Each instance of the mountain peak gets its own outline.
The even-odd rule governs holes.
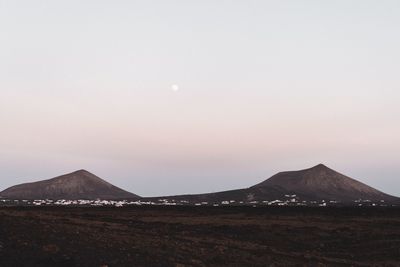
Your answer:
[[[311,168],[312,169],[329,169],[327,166],[321,163]]]
[[[79,169],[81,170],[78,170],[72,173],[78,173],[81,174],[79,173],[85,174],[89,173],[92,174],[90,172],[84,169]]]
[[[302,170],[299,170],[299,172],[307,172],[311,173],[326,172],[336,173],[337,172],[327,166],[321,163],[319,164],[314,166],[310,168]]]
[[[84,169],[81,169],[76,171],[69,173],[71,174],[67,174],[67,175],[71,175],[86,176],[95,176],[94,174]]]
[[[314,176],[318,174],[316,173],[330,173],[332,174],[337,173],[336,171],[332,169],[321,163],[315,166],[308,169],[302,170],[299,171],[302,172],[312,173]]]

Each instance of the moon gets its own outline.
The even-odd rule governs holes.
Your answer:
[[[177,92],[179,90],[179,86],[177,84],[173,84],[171,87],[171,89],[175,92]]]

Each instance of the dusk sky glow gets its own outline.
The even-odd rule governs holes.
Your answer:
[[[321,163],[388,193],[400,196],[400,2],[395,0],[313,1],[121,1],[52,1],[0,0],[0,191],[13,184],[49,178],[79,169],[86,169],[116,185],[142,196],[150,196],[208,192],[247,187],[259,182],[280,171],[303,169]]]

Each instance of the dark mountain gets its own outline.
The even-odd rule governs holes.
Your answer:
[[[386,194],[360,182],[335,171],[322,164],[320,164],[312,168],[298,171],[281,172],[262,182],[249,188],[213,193],[193,195],[186,195],[167,197],[165,199],[183,200],[187,200],[191,202],[211,202],[230,201],[230,200],[247,202],[256,201],[269,201],[286,199],[290,196],[296,195],[296,198],[301,201],[338,201],[344,203],[349,203],[360,199],[365,200],[369,200],[378,202],[382,200],[386,202],[400,203],[400,199]]]
[[[78,199],[104,199],[108,200],[123,199],[136,199],[140,198],[136,195],[121,189],[109,183],[89,172],[84,170],[80,170],[75,172],[57,177],[52,179],[36,182],[17,185],[9,188],[0,193],[1,197],[13,199],[67,199],[71,200]]]
[[[262,182],[250,188],[250,190],[257,190],[261,192],[267,190],[267,192],[273,189],[277,191],[283,191],[289,194],[295,194],[301,198],[309,200],[316,199],[335,200],[339,200],[343,202],[351,201],[360,199],[377,201],[382,200],[388,201],[398,199],[386,194],[356,180],[335,171],[322,164],[320,164],[312,168],[298,171],[281,172]]]

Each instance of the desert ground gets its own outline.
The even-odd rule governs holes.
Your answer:
[[[380,208],[355,207],[351,208],[269,207],[167,207],[148,206],[144,207],[103,208],[67,207],[0,207],[0,267],[31,266],[157,266],[332,266],[400,266],[400,208]]]

